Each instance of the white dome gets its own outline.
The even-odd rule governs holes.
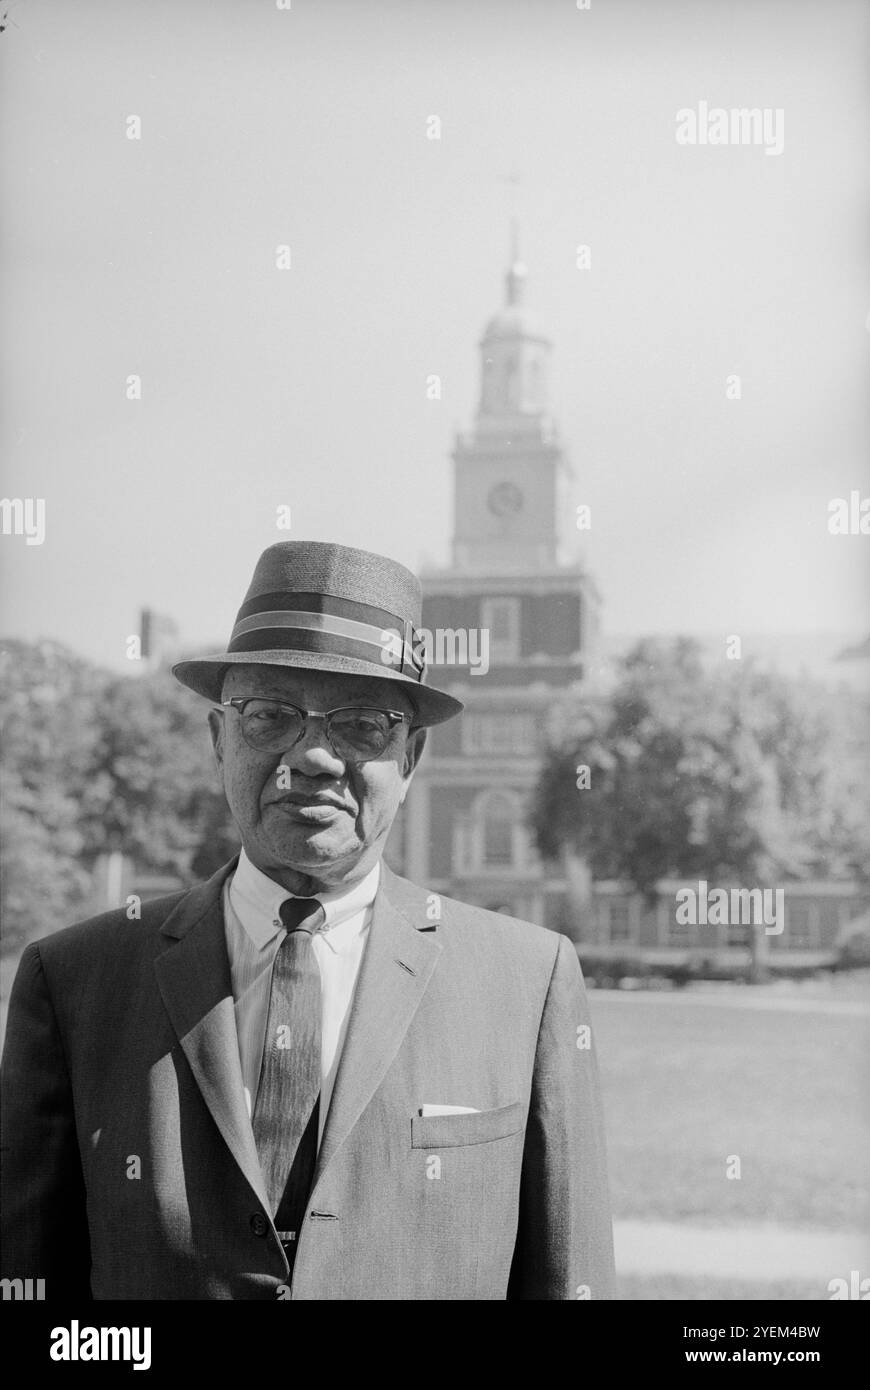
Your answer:
[[[483,340],[502,339],[530,338],[550,343],[549,337],[537,320],[521,305],[513,304],[505,307],[495,314],[488,322],[484,331]]]

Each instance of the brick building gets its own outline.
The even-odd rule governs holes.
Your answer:
[[[451,566],[423,573],[425,629],[433,634],[434,680],[466,702],[463,717],[433,731],[404,816],[391,845],[389,858],[413,879],[466,901],[557,927],[563,915],[564,886],[545,873],[525,824],[528,800],[540,771],[543,739],[555,695],[583,691],[598,629],[600,600],[592,577],[582,562],[573,474],[548,405],[551,342],[524,305],[526,269],[514,256],[505,278],[505,304],[486,325],[480,344],[480,397],[473,428],[457,436],[453,452],[454,516]],[[451,640],[434,643],[442,633]]]

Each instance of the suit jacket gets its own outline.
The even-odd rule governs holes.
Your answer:
[[[201,886],[142,905],[141,921],[116,910],[31,944],[23,954],[12,992],[3,1067],[3,1275],[10,1278],[45,1278],[47,1299],[163,1299],[470,1300],[606,1298],[612,1296],[612,1240],[596,1064],[580,967],[570,941],[546,930],[422,891],[384,866],[292,1276],[270,1214],[244,1099],[220,892],[234,861]],[[473,1106],[479,1113],[420,1117],[425,1104]]]

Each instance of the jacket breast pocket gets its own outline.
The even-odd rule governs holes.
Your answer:
[[[471,1113],[411,1117],[411,1149],[440,1149],[459,1146],[483,1144],[508,1137],[521,1131],[524,1126],[525,1108],[523,1102],[515,1102],[495,1109]]]

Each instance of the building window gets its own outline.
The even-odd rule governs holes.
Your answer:
[[[561,892],[544,892],[544,924],[548,929],[570,935],[573,926],[572,917],[566,894]]]
[[[528,836],[523,823],[523,804],[520,796],[508,791],[491,789],[478,796],[468,816],[457,817],[453,829],[453,871],[460,875],[523,871],[531,866],[532,856],[529,847]]]
[[[624,898],[611,901],[608,905],[608,935],[611,943],[627,941],[631,940],[631,917],[629,900]]]
[[[538,727],[535,715],[528,713],[514,713],[487,712],[483,713],[466,713],[461,725],[463,752],[469,754],[518,753],[532,754],[537,751]]]
[[[495,867],[505,865],[511,865],[514,861],[514,806],[508,798],[495,794],[486,800],[482,818],[482,862],[485,867]]]
[[[489,632],[489,657],[492,662],[517,662],[520,656],[520,602],[518,598],[491,598],[482,601],[482,627]]]
[[[694,929],[693,924],[677,920],[676,913],[676,906],[672,903],[667,920],[667,944],[676,947],[685,947],[691,944]]]
[[[518,365],[515,357],[508,357],[505,363],[504,372],[505,394],[504,399],[507,411],[513,411],[519,408],[518,391]]]
[[[533,406],[539,406],[541,394],[540,369],[540,365],[536,360],[532,360],[528,366],[528,401]]]
[[[813,917],[818,914],[813,913],[810,904],[785,901],[785,926],[781,941],[787,948],[798,949],[809,949],[815,947],[818,943]]]
[[[729,912],[729,920],[726,930],[726,938],[727,946],[732,948],[749,947],[752,941],[752,924],[740,921],[730,920]]]

